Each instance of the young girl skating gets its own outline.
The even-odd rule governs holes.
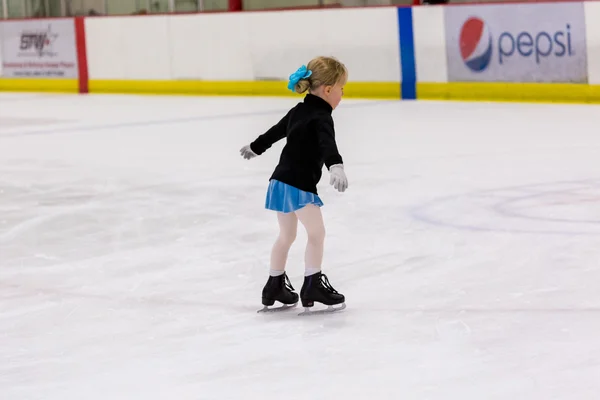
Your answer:
[[[282,151],[279,162],[271,177],[266,197],[266,208],[277,212],[280,233],[271,251],[270,275],[262,293],[263,311],[287,309],[296,305],[299,297],[294,291],[285,270],[289,250],[296,237],[298,220],[302,223],[306,230],[308,238],[305,254],[305,278],[300,293],[300,299],[307,314],[316,301],[329,306],[326,312],[345,309],[345,297],[334,289],[321,271],[325,236],[325,229],[320,208],[323,204],[317,193],[317,184],[321,178],[323,164],[329,169],[331,183],[337,191],[344,192],[348,186],[342,158],[337,149],[332,112],[340,103],[348,76],[346,67],[336,59],[329,57],[317,57],[291,75],[287,88],[298,93],[308,92],[303,100],[294,107],[276,124],[250,144],[239,150],[246,160],[262,154],[280,139],[286,138],[287,142]],[[280,301],[285,306],[278,308],[267,308]],[[336,308],[331,307],[339,304],[343,306]]]

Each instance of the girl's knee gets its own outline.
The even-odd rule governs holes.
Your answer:
[[[282,243],[286,245],[291,246],[295,240],[297,235],[297,231],[282,231],[281,233],[280,231],[279,239]]]
[[[324,242],[326,233],[325,231],[325,227],[324,226],[320,226],[313,229],[311,229],[308,233],[308,240],[315,243],[320,243]]]
[[[297,217],[293,214],[288,214],[278,213],[278,219],[280,230],[278,240],[280,243],[285,245],[289,247],[295,241],[297,232]]]

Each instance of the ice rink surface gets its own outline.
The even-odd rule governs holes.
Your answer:
[[[333,286],[347,296],[347,310],[336,314],[300,317],[294,312],[260,315],[260,293],[267,277],[270,248],[277,234],[276,216],[263,208],[266,188],[284,141],[250,162],[240,158],[238,150],[279,120],[301,97],[284,99],[0,94],[0,399],[5,400],[235,400],[264,399],[569,400],[598,399],[600,385],[600,106],[345,100],[334,114],[338,142],[351,186],[343,195],[330,188],[327,170],[319,186],[327,232],[324,268]],[[305,233],[300,225],[298,238],[290,253],[288,273],[297,292],[302,285]]]

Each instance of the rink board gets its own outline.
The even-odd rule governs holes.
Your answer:
[[[416,7],[389,7],[177,15],[97,17],[76,19],[78,61],[83,64],[77,80],[47,78],[41,79],[2,77],[2,66],[15,49],[15,40],[0,39],[0,91],[28,91],[85,92],[98,93],[253,96],[300,96],[286,88],[289,74],[316,55],[333,55],[345,63],[349,71],[349,81],[345,89],[345,97],[356,98],[491,101],[599,102],[600,68],[600,27],[592,21],[600,19],[600,3],[557,2],[552,4],[488,4]],[[482,72],[472,73],[465,70],[473,58],[458,51],[466,22],[472,16],[481,20],[494,42],[490,67]],[[532,45],[529,39],[557,37],[552,53],[544,47],[547,43]],[[510,49],[510,39],[515,46],[510,57],[504,53],[506,65],[498,67],[498,56]],[[486,44],[487,36],[470,44],[477,52]],[[544,18],[508,18],[512,13],[544,16]],[[554,65],[568,72],[544,74]],[[307,19],[320,28],[307,31],[304,28]],[[570,76],[571,64],[581,67]],[[539,70],[532,64],[534,58],[541,62]],[[566,56],[559,51],[566,46],[569,50]],[[528,73],[515,78],[521,68]],[[335,35],[324,34],[324,30],[335,31]],[[198,40],[216,37],[220,40]],[[472,35],[464,38],[474,41]]]
[[[79,84],[78,79],[46,79],[24,78],[2,78],[0,81],[0,91],[13,92],[53,92],[74,93],[78,93],[79,89]]]
[[[139,81],[117,80],[91,80],[90,85],[90,92],[97,93],[114,93],[174,95],[215,95],[234,96],[238,95],[245,96],[298,96],[298,94],[287,89],[287,83],[283,81],[267,81],[263,82],[257,81],[222,82],[186,81]],[[349,82],[345,88],[345,97],[354,98],[369,98],[396,99],[400,98],[401,86],[396,82]]]
[[[530,83],[454,83],[417,83],[417,98],[423,100],[489,101],[542,102],[588,103],[600,103],[600,85],[556,84]]]

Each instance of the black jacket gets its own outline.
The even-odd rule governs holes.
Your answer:
[[[317,184],[321,178],[324,163],[328,169],[332,165],[344,163],[338,151],[335,139],[334,125],[332,117],[332,108],[326,101],[319,97],[308,93],[303,101],[290,110],[279,122],[257,138],[250,146],[253,152],[259,155],[263,153],[276,142],[286,136],[287,142],[282,151],[279,162],[270,179],[275,179],[304,191],[317,194]]]

